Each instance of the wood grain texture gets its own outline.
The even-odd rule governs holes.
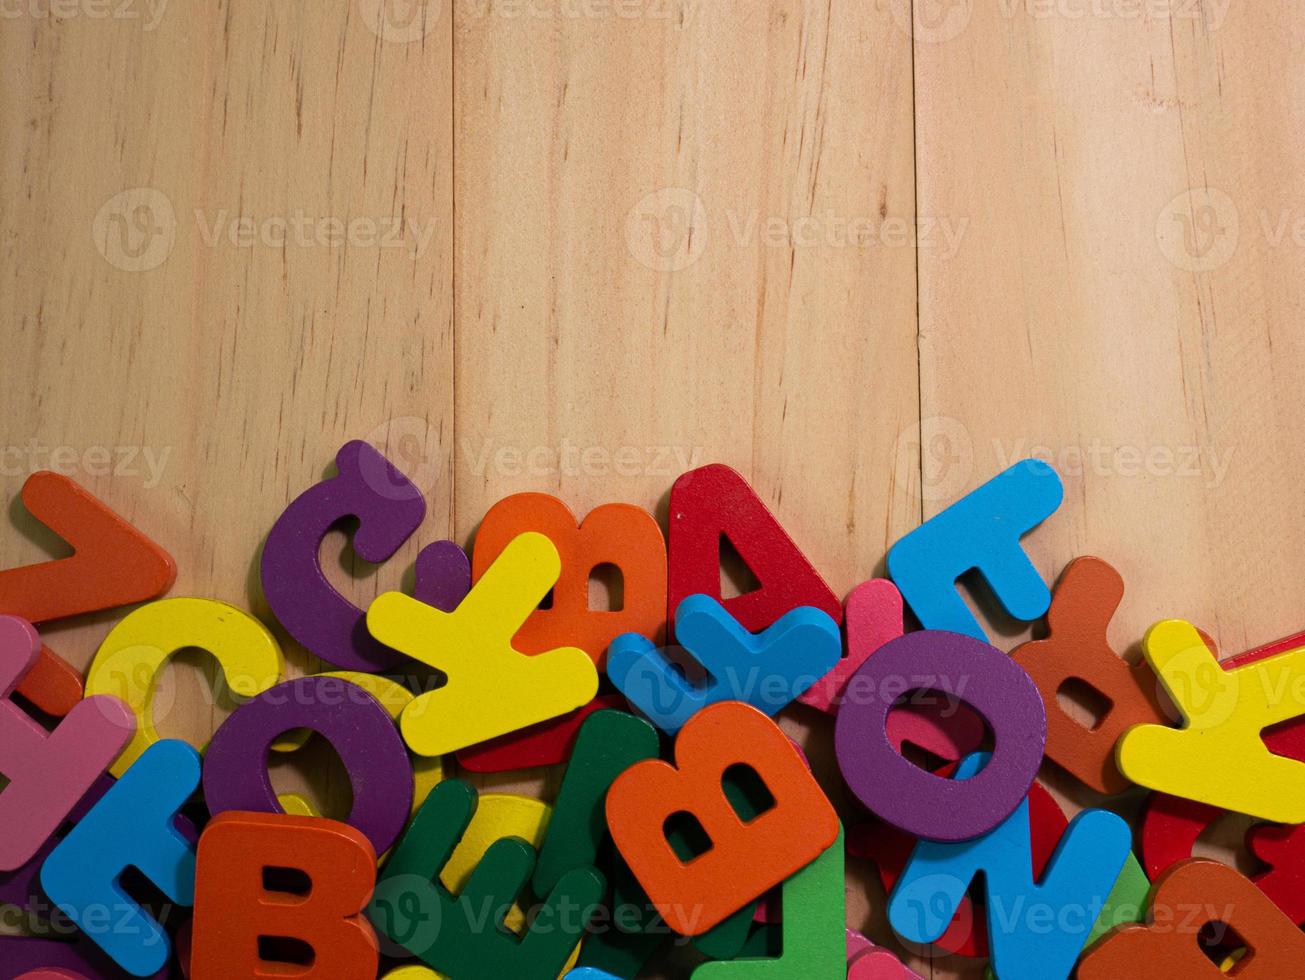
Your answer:
[[[1118,565],[1128,589],[1111,634],[1116,649],[1136,648],[1145,629],[1158,619],[1181,615],[1207,628],[1228,655],[1299,629],[1301,547],[1291,485],[1301,470],[1300,417],[1281,402],[1282,381],[1299,371],[1302,250],[1289,231],[1299,216],[1301,177],[1285,156],[1300,139],[1303,114],[1282,92],[1302,71],[1292,54],[1301,29],[1285,12],[1235,5],[930,4],[935,17],[915,30],[915,112],[919,214],[966,222],[964,245],[951,257],[931,248],[919,250],[921,411],[930,451],[922,458],[927,515],[1019,456],[1035,452],[1055,463],[1066,483],[1066,505],[1026,542],[1048,579],[1076,555],[1095,553]],[[1070,810],[1103,802],[1048,765],[1043,778]],[[949,957],[935,962],[936,975],[978,975],[972,967]],[[1008,648],[1029,632],[997,620],[998,643]],[[1206,844],[1225,856],[1236,850],[1236,827]],[[1132,816],[1141,798],[1136,791],[1111,805]]]
[[[269,525],[291,498],[322,477],[347,438],[369,438],[403,465],[428,493],[427,541],[452,531],[452,239],[451,18],[447,11],[414,40],[383,39],[385,22],[361,5],[311,9],[294,3],[172,1],[154,21],[143,19],[14,18],[3,21],[5,166],[0,171],[4,260],[0,293],[6,334],[3,385],[10,394],[2,486],[12,501],[31,469],[57,468],[82,482],[174,554],[180,571],[172,594],[215,596],[270,618],[258,586],[257,557]],[[163,733],[206,738],[231,704],[211,696],[190,670],[172,671],[162,681]],[[416,539],[375,575],[350,556],[328,564],[329,574],[359,601],[399,583],[416,550]],[[76,628],[51,630],[63,655],[83,668],[116,617],[106,614]],[[19,529],[3,539],[5,564],[37,561],[52,542],[17,509],[10,509]],[[281,633],[297,673],[312,665]],[[344,535],[332,535],[327,551],[344,546]]]
[[[1300,464],[1300,421],[1280,402],[1281,382],[1300,365],[1299,333],[1289,323],[1300,302],[1301,248],[1287,236],[1275,244],[1279,222],[1299,219],[1300,177],[1282,155],[1300,134],[1301,110],[1274,93],[1301,70],[1292,64],[1293,29],[1269,11],[1176,4],[1165,20],[1134,16],[1038,17],[975,4],[964,30],[948,41],[916,44],[919,210],[968,218],[966,243],[951,260],[920,251],[922,413],[951,437],[935,475],[948,483],[931,506],[944,506],[968,484],[1037,446],[1057,464],[1067,485],[1066,507],[1032,541],[1040,568],[1053,575],[1071,555],[1090,552],[1117,562],[1130,589],[1117,625],[1130,640],[1163,615],[1184,615],[1205,626],[1232,653],[1298,628],[1301,527],[1287,502]]]
[[[671,480],[689,466],[723,460],[744,472],[840,594],[882,570],[882,554],[895,538],[1022,454],[1048,455],[1067,481],[1066,507],[1028,540],[1049,579],[1075,554],[1096,553],[1118,565],[1129,587],[1113,638],[1124,649],[1160,616],[1191,617],[1232,653],[1298,628],[1303,535],[1292,488],[1305,460],[1292,382],[1301,370],[1305,234],[1298,10],[1215,0],[1140,3],[737,0],[358,0],[338,5],[138,0],[119,16],[44,16],[25,0],[0,20],[0,307],[6,344],[0,379],[9,395],[0,484],[11,501],[32,469],[66,470],[172,550],[180,569],[174,594],[214,595],[269,617],[254,573],[261,540],[286,501],[321,477],[346,438],[370,439],[424,488],[430,513],[417,538],[381,569],[359,563],[341,532],[327,542],[329,576],[358,602],[409,579],[417,545],[450,535],[467,545],[488,505],[519,489],[558,493],[578,514],[615,499],[663,512]],[[163,678],[164,733],[202,739],[228,709],[205,657],[186,655]],[[330,751],[315,745],[276,774],[343,813],[349,796]],[[8,566],[59,553],[59,543],[12,506],[0,558]],[[800,705],[783,716],[840,800],[828,725]],[[849,921],[887,942],[882,892],[850,861]],[[54,648],[84,667],[118,613],[47,630]],[[478,784],[552,795],[556,771],[475,779]],[[974,964],[911,958],[935,977],[978,976]],[[1045,778],[1072,807],[1092,802],[1050,770]],[[1029,631],[996,621],[1000,645],[1011,646]],[[291,649],[294,672],[314,669],[312,658]]]

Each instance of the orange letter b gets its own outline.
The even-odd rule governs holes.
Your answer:
[[[618,849],[668,926],[684,935],[702,934],[818,857],[834,842],[840,829],[837,816],[792,743],[768,717],[752,706],[731,700],[705,708],[686,723],[675,740],[676,767],[654,759],[638,763],[619,775],[608,791],[606,809],[609,826]],[[758,814],[745,821],[723,792],[726,775],[749,777]],[[683,860],[668,839],[679,816],[695,820],[699,828],[699,854]]]
[[[287,961],[299,967],[293,974],[301,980],[375,976],[378,968],[378,944],[371,926],[361,913],[370,899],[375,882],[376,856],[368,839],[348,825],[322,818],[233,811],[217,815],[203,832],[198,849],[195,911],[190,975],[193,980],[256,980],[286,976]],[[291,961],[292,947],[306,950]],[[287,958],[265,959],[266,950]],[[272,942],[261,948],[266,940],[280,941],[284,954]]]

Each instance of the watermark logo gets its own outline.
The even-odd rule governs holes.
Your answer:
[[[400,958],[411,956],[410,949],[425,950],[434,945],[439,937],[441,925],[441,909],[429,879],[413,875],[398,875],[385,878],[377,884],[367,915],[374,924],[384,955]]]
[[[707,247],[707,211],[700,196],[688,188],[664,188],[644,196],[627,213],[625,227],[627,247],[632,257],[643,266],[658,272],[677,272],[689,267],[701,258]]]
[[[1218,30],[1225,21],[1231,0],[998,0],[998,7],[1003,17],[1011,19],[1022,13],[1035,20],[1059,19],[1068,21],[1105,20],[1160,22],[1186,21],[1199,23],[1207,30]]]
[[[957,497],[969,487],[974,464],[974,453],[972,439],[966,427],[954,417],[934,416],[919,420],[919,424],[910,426],[900,432],[895,442],[894,457],[895,473],[920,473],[918,496],[923,500],[933,502]]]
[[[1224,192],[1211,188],[1192,188],[1174,197],[1161,211],[1156,221],[1155,234],[1162,254],[1175,266],[1189,272],[1211,272],[1224,265],[1237,250],[1240,232],[1240,217],[1233,200]]]
[[[443,459],[438,428],[427,419],[411,416],[392,418],[376,427],[364,439],[379,451],[396,467],[424,494],[431,490],[439,480],[443,471]],[[392,487],[381,486],[382,493],[394,492]]]
[[[1029,457],[1043,461],[1067,479],[1098,478],[1167,478],[1199,480],[1210,489],[1223,484],[1232,464],[1236,447],[1221,448],[1211,445],[1118,444],[1097,438],[1081,444],[1053,445],[995,437],[979,445],[985,459],[991,458],[998,473]],[[972,487],[975,473],[975,442],[967,428],[955,418],[934,415],[900,431],[894,444],[894,472],[921,476],[917,497],[932,502],[954,499]]]
[[[383,41],[406,44],[424,39],[437,25],[440,15],[439,0],[359,0],[360,11],[364,21],[370,30]]]
[[[890,5],[891,14],[898,28],[917,41],[932,44],[944,43],[960,36],[968,27],[973,15],[973,0],[891,0]]]
[[[1090,21],[1139,21],[1148,23],[1191,22],[1207,32],[1218,30],[1225,23],[1232,0],[998,0],[991,9],[1001,20],[1061,21],[1071,23]],[[890,11],[899,29],[920,43],[939,44],[956,39],[970,27],[975,7],[974,0],[890,0]]]
[[[708,225],[714,222],[710,238],[723,240],[724,246],[743,249],[834,249],[909,248],[938,251],[943,259],[952,259],[959,251],[971,224],[968,216],[915,215],[911,217],[889,216],[885,213],[841,213],[833,209],[792,214],[728,208],[711,219],[701,195],[684,188],[665,188],[645,196],[627,213],[625,232],[630,255],[643,266],[661,272],[675,272],[689,267],[701,258],[709,245]]]
[[[107,200],[97,213],[92,224],[92,236],[99,253],[114,267],[127,272],[145,272],[157,268],[168,258],[175,244],[177,229],[176,215],[171,200],[159,190],[147,187],[139,187],[120,192]]]

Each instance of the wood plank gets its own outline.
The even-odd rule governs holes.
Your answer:
[[[914,206],[910,42],[886,10],[868,2],[579,5],[548,0],[527,6],[505,3],[459,6],[455,34],[457,429],[456,527],[467,537],[490,504],[513,491],[542,490],[561,495],[580,516],[604,501],[624,500],[664,512],[669,485],[683,468],[710,461],[725,461],[747,475],[840,595],[875,572],[887,545],[919,520],[916,376]],[[829,725],[801,705],[788,711],[784,724],[813,748],[825,785],[837,792]],[[478,778],[483,785],[552,795],[557,773]],[[869,912],[855,893],[848,920],[860,925]]]
[[[832,581],[846,589],[868,573],[888,540],[908,525],[914,508],[891,495],[893,439],[915,417],[912,249],[872,244],[884,215],[908,224],[913,206],[908,48],[885,16],[864,4],[679,7],[648,3],[641,18],[567,18],[564,5],[539,5],[553,17],[462,15],[457,31],[457,115],[458,530],[467,535],[493,500],[522,489],[559,491],[580,514],[609,498],[655,506],[680,470],[714,459],[739,467],[782,512]]]
[[[268,618],[255,573],[262,539],[287,500],[318,480],[348,438],[369,438],[422,481],[430,500],[425,529],[376,575],[348,557],[328,564],[328,573],[358,601],[399,583],[418,542],[449,534],[452,509],[452,240],[451,17],[448,10],[428,22],[386,22],[379,3],[332,6],[172,0],[154,23],[122,19],[8,19],[0,36],[8,96],[0,109],[3,132],[0,307],[7,325],[2,383],[10,395],[2,492],[13,500],[30,470],[51,466],[50,448],[71,447],[54,461],[153,536],[176,557],[180,573],[173,594],[220,597]],[[172,702],[163,732],[205,738],[225,712],[186,667],[168,671],[159,702]],[[59,651],[83,668],[117,615],[104,615],[74,629],[52,630]],[[11,510],[25,535],[4,535],[0,560],[10,566],[41,559],[53,543]],[[102,473],[105,450],[120,473]],[[298,652],[294,669],[301,673],[312,661]],[[338,534],[324,553],[338,551],[346,540]]]
[[[1189,616],[1216,633],[1232,651],[1298,628],[1299,529],[1291,502],[1292,464],[1300,461],[1300,422],[1278,391],[1300,362],[1301,347],[1284,321],[1299,304],[1302,251],[1288,239],[1276,248],[1261,225],[1266,214],[1273,229],[1299,198],[1300,182],[1287,157],[1303,120],[1295,105],[1272,94],[1295,72],[1286,24],[1267,11],[1229,8],[1224,21],[1177,4],[1173,19],[1034,17],[975,6],[967,27],[952,41],[916,45],[920,213],[968,218],[969,233],[954,260],[921,251],[921,337],[924,415],[941,417],[953,436],[955,472],[931,512],[1019,455],[1038,450],[1059,464],[1067,485],[1066,507],[1033,538],[1034,554],[1049,575],[1075,554],[1092,552],[1119,563],[1133,590],[1117,625],[1130,638],[1162,616]]]
[[[11,500],[32,468],[59,465],[170,547],[181,566],[175,594],[214,595],[266,614],[253,572],[261,537],[286,501],[322,475],[340,442],[361,435],[386,449],[428,492],[431,512],[420,541],[453,533],[466,544],[486,507],[516,489],[558,492],[581,514],[609,499],[663,509],[669,484],[685,467],[720,459],[747,474],[840,593],[874,573],[889,542],[1018,455],[1045,451],[1066,475],[1067,505],[1029,544],[1048,577],[1075,554],[1098,553],[1119,565],[1131,587],[1115,633],[1122,648],[1159,616],[1185,615],[1215,634],[1229,654],[1297,628],[1302,533],[1290,502],[1304,452],[1291,386],[1305,352],[1290,319],[1302,307],[1302,179],[1293,153],[1303,137],[1292,12],[1226,4],[919,4],[913,44],[908,0],[705,4],[664,0],[625,4],[479,2],[408,7],[367,0],[322,11],[236,0],[214,7],[187,0],[147,8],[133,18],[7,19],[0,40],[8,98],[0,106],[0,313],[10,325],[2,379],[13,398],[0,482]],[[199,738],[222,717],[190,657],[165,678],[166,731]],[[360,601],[401,581],[418,541],[381,569],[363,568],[333,535],[328,574]],[[36,561],[59,545],[13,509],[0,562]],[[50,631],[59,649],[83,667],[116,615]],[[795,707],[783,722],[809,746],[832,790],[828,728]],[[297,763],[327,768],[314,787],[340,809],[346,798],[328,752]],[[885,938],[875,887],[848,912]],[[556,773],[477,782],[551,793]],[[933,976],[976,975],[969,965],[938,961]],[[999,643],[1010,646],[1027,632],[998,622]],[[1052,785],[1074,804],[1090,802],[1049,774]]]
[[[925,8],[938,15],[916,33],[915,71],[919,213],[969,223],[962,247],[951,259],[928,248],[920,251],[921,402],[937,451],[924,460],[929,514],[1021,455],[1040,454],[1057,463],[1067,486],[1063,510],[1027,539],[1034,561],[1049,578],[1075,555],[1095,554],[1117,563],[1130,589],[1112,632],[1118,648],[1136,647],[1146,627],[1162,617],[1185,616],[1209,630],[1230,654],[1300,628],[1301,532],[1292,484],[1302,462],[1301,422],[1285,391],[1302,364],[1302,346],[1290,318],[1301,309],[1302,249],[1269,233],[1298,210],[1303,183],[1291,149],[1300,145],[1303,113],[1285,94],[1301,81],[1296,24],[1285,11],[1228,4],[958,4]],[[1050,769],[1043,776],[1071,807],[1099,803]],[[1011,646],[1028,632],[997,622],[1000,645]],[[980,975],[955,961],[939,961],[935,974]]]

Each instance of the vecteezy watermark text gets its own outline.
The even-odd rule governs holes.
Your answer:
[[[35,438],[25,444],[0,446],[0,476],[10,477],[23,476],[42,470],[49,470],[65,476],[109,476],[127,478],[144,477],[143,488],[152,489],[159,485],[171,453],[171,447],[156,448],[151,446],[129,445],[106,446],[102,445],[79,447],[68,445],[48,446]]]
[[[1229,447],[1221,454],[1216,447],[1191,445],[1117,445],[1097,439],[1086,445],[1053,447],[1042,445],[1031,445],[1022,439],[1005,445],[1001,439],[992,441],[999,469],[1005,469],[1022,459],[1031,457],[1044,460],[1064,476],[1075,477],[1086,475],[1127,478],[1144,476],[1188,478],[1203,478],[1209,487],[1221,486],[1231,464],[1235,447]]]
[[[249,216],[234,216],[224,209],[210,216],[197,209],[194,214],[201,242],[208,248],[224,243],[236,248],[251,248],[260,245],[272,248],[300,247],[408,249],[413,258],[420,257],[428,247],[435,231],[435,219],[418,222],[398,216],[358,216],[346,219],[332,216],[311,215],[299,209],[285,216],[271,216],[259,219]]]
[[[564,439],[556,445],[538,445],[531,447],[499,444],[487,439],[478,450],[463,446],[464,457],[477,475],[482,476],[491,470],[498,475],[515,477],[582,476],[591,477],[613,475],[624,477],[657,476],[675,476],[699,466],[705,448],[666,445],[622,446],[614,448],[595,445],[584,446]]]
[[[683,0],[456,0],[455,7],[460,15],[476,17],[497,17],[505,19],[561,20],[661,20],[674,21],[678,27],[692,14],[694,5]]]
[[[420,219],[404,214],[347,216],[314,214],[299,207],[280,215],[234,214],[226,209],[193,211],[194,228],[201,246],[210,249],[342,249],[403,251],[416,260],[426,253],[438,228],[435,217]],[[92,240],[104,259],[117,269],[130,272],[145,272],[159,267],[170,257],[182,226],[170,197],[154,187],[137,187],[113,195],[101,207],[92,221]]]
[[[922,43],[941,44],[957,39],[967,32],[978,11],[1009,22],[1024,19],[1035,21],[1061,21],[1071,23],[1123,21],[1127,22],[1168,23],[1188,22],[1199,23],[1205,32],[1218,30],[1225,23],[1232,0],[1001,0],[981,7],[979,0],[887,0],[894,21],[900,30]]]
[[[733,244],[744,247],[757,243],[769,248],[850,247],[864,249],[873,247],[934,249],[946,260],[957,254],[969,225],[968,216],[953,220],[948,216],[921,215],[916,218],[841,215],[830,209],[822,213],[790,217],[777,215],[763,217],[755,212],[740,212],[732,209],[725,212]]]
[[[929,250],[946,260],[957,255],[970,225],[968,216],[931,215],[891,216],[885,213],[841,213],[832,209],[804,214],[768,213],[730,208],[710,213],[706,203],[693,189],[669,186],[642,196],[627,213],[625,223],[626,246],[634,261],[657,272],[676,272],[687,268],[703,257],[712,241],[719,247],[785,249],[912,249]]]
[[[15,20],[27,17],[36,20],[63,21],[78,19],[93,20],[140,21],[144,32],[153,32],[162,20],[170,0],[0,0],[0,20]]]

